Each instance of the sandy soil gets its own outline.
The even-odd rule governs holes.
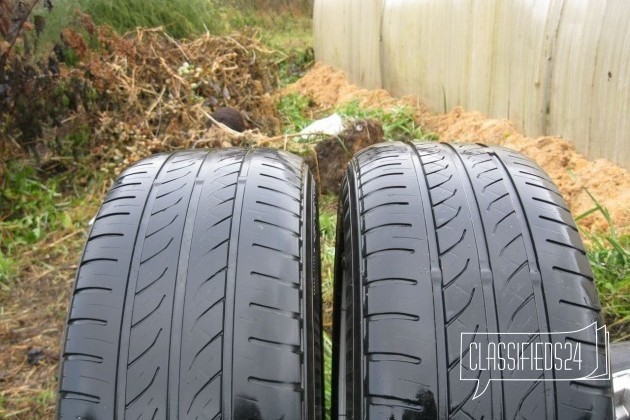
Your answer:
[[[583,155],[576,151],[569,141],[559,137],[546,137],[531,138],[520,133],[509,120],[491,119],[479,113],[457,108],[445,114],[431,114],[420,99],[412,96],[394,98],[385,90],[367,90],[351,84],[342,72],[319,62],[299,81],[285,89],[285,93],[298,92],[308,96],[324,110],[352,100],[358,100],[362,106],[385,108],[398,105],[414,106],[418,121],[427,129],[437,134],[442,141],[479,142],[491,145],[500,145],[514,149],[532,158],[547,171],[563,194],[573,214],[577,216],[593,208],[595,204],[586,191],[590,192],[600,204],[607,208],[617,228],[625,233],[630,232],[630,172],[604,159],[589,160]],[[579,222],[584,229],[600,231],[608,229],[607,223],[601,213],[595,213]]]

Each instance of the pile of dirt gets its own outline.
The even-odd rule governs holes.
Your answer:
[[[440,141],[477,142],[508,147],[527,155],[547,171],[561,191],[575,216],[580,215],[596,206],[589,193],[603,206],[608,209],[614,223],[621,232],[630,232],[630,175],[628,171],[604,159],[589,160],[574,149],[570,142],[559,137],[548,137],[530,138],[521,134],[509,120],[490,119],[477,112],[469,112],[457,107],[447,114],[432,115],[417,97],[409,96],[398,99],[393,97],[385,90],[366,90],[350,83],[343,72],[318,62],[304,77],[294,84],[285,88],[284,93],[296,92],[307,96],[322,109],[329,109],[356,99],[362,106],[384,108],[395,106],[414,106],[419,123],[439,136]],[[589,230],[600,231],[608,229],[608,225],[601,213],[594,213],[579,222],[582,227]]]
[[[344,73],[329,66],[318,62],[297,82],[286,87],[282,90],[281,95],[296,93],[308,96],[321,108],[326,109],[357,100],[361,107],[373,107],[386,108],[401,105],[413,106],[421,113],[428,112],[426,108],[416,97],[408,96],[399,99],[394,97],[387,91],[383,89],[372,90],[361,88],[350,83]]]

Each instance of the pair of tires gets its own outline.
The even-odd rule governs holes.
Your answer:
[[[58,417],[72,419],[150,418],[265,419],[324,419],[317,196],[313,180],[301,159],[283,151],[226,149],[211,151],[189,151],[147,158],[124,171],[108,194],[94,222],[78,272],[65,335],[58,404]],[[553,382],[554,370],[532,382],[492,382],[485,395],[473,400],[475,382],[459,381],[459,332],[572,331],[601,320],[596,291],[576,227],[561,197],[547,176],[531,161],[510,151],[479,146],[392,142],[366,149],[353,158],[341,188],[334,305],[333,418],[363,419],[499,418],[606,418],[613,415],[609,382],[570,381]],[[568,338],[587,345],[601,363],[606,358],[592,332],[584,331]]]

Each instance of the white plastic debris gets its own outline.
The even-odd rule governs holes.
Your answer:
[[[301,131],[300,134],[302,134],[301,139],[307,139],[313,135],[322,134],[333,136],[340,134],[344,130],[344,125],[342,117],[339,114],[335,113],[325,118],[321,119],[315,121]]]

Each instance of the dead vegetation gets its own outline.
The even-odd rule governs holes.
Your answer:
[[[218,107],[229,106],[240,110],[251,128],[261,133],[272,134],[278,132],[279,122],[271,93],[277,85],[277,64],[281,56],[258,41],[255,33],[241,33],[220,37],[206,34],[190,41],[176,41],[162,29],[140,29],[123,37],[106,28],[95,26],[88,16],[78,13],[73,26],[62,31],[62,43],[56,50],[54,73],[50,68],[31,65],[29,71],[10,69],[12,83],[6,87],[4,102],[10,105],[2,111],[3,131],[0,141],[4,159],[27,153],[35,157],[41,166],[56,171],[65,171],[83,157],[97,158],[95,164],[102,164],[101,169],[110,171],[148,154],[191,146],[200,141],[209,146],[214,144],[207,137],[208,114]]]

